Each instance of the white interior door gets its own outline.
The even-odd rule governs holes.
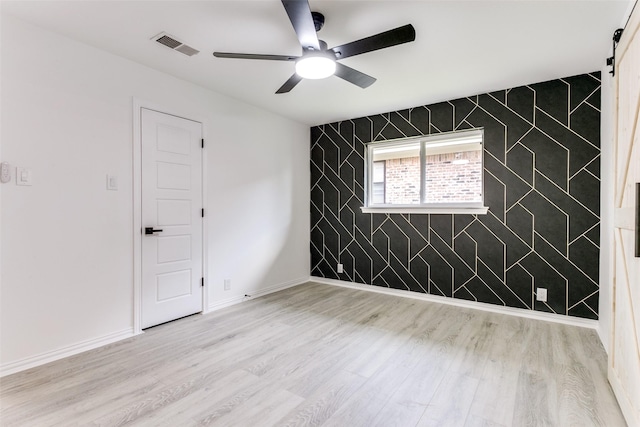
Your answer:
[[[609,379],[629,426],[640,426],[640,258],[636,256],[636,247],[637,229],[636,218],[640,194],[636,194],[636,183],[640,183],[640,122],[639,118],[640,98],[640,36],[638,32],[640,28],[640,11],[636,10],[629,21],[616,51],[616,85],[617,89],[616,120],[615,210],[614,235],[614,275],[612,342],[609,367]]]
[[[203,290],[202,285],[202,147],[202,124],[197,122],[142,108],[141,113],[142,173],[142,310],[142,329],[202,311]]]

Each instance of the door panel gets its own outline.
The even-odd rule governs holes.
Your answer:
[[[192,204],[190,200],[157,200],[158,220],[158,226],[179,225],[188,225],[191,223],[192,209]]]
[[[190,165],[164,162],[156,162],[157,172],[157,189],[164,189],[187,190],[191,190],[191,170]]]
[[[200,123],[142,108],[142,228],[152,227],[156,232],[142,235],[142,327],[145,328],[191,314],[202,311],[202,220],[201,216],[202,198],[202,152],[201,148],[202,128]]]
[[[187,261],[191,259],[191,236],[186,235],[182,236],[158,237],[158,257],[157,262],[160,264],[170,262]]]
[[[191,270],[183,270],[181,271],[174,271],[169,273],[159,274],[156,277],[156,286],[157,298],[156,303],[163,302],[172,299],[177,299],[183,297],[190,297],[192,294],[191,279],[192,279]]]
[[[609,379],[625,417],[629,425],[640,425],[640,258],[635,257],[635,210],[638,202],[636,198],[636,183],[640,181],[639,115],[640,101],[640,37],[638,33],[640,26],[640,14],[636,10],[628,23],[616,52],[616,132],[615,147],[616,159],[615,167],[614,272],[612,343],[609,361]]]

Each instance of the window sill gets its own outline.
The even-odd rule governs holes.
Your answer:
[[[361,207],[362,213],[404,214],[468,214],[483,215],[487,214],[488,207],[474,207],[470,208],[452,207],[442,207],[438,208],[434,207]]]

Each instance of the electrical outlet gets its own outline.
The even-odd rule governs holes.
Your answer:
[[[537,301],[546,302],[547,300],[547,289],[545,288],[537,288],[536,293],[536,299]]]
[[[225,279],[224,282],[224,290],[226,291],[231,289],[231,280],[229,279]]]
[[[344,272],[343,268],[343,264],[337,264],[337,273],[342,273]]]

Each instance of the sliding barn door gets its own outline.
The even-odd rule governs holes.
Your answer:
[[[627,25],[616,51],[616,104],[615,227],[613,314],[613,339],[609,367],[609,379],[629,426],[640,426],[640,259],[636,253],[640,248],[636,248],[636,222],[637,196],[636,183],[640,183],[640,122],[639,118],[640,94],[640,11],[636,10]]]

